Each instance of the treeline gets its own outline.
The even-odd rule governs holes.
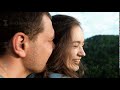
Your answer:
[[[85,73],[84,77],[87,78],[118,78],[119,76],[119,37],[118,35],[114,36],[116,35],[99,35],[92,37],[85,40],[85,44],[84,49],[86,53],[86,55],[82,60],[85,71]]]

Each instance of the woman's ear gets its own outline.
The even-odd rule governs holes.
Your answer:
[[[13,49],[15,53],[16,54],[20,57],[25,57],[26,55],[26,48],[28,44],[25,43],[28,43],[29,39],[28,40],[28,36],[21,32],[17,33],[16,33],[13,38],[12,40],[13,48]]]

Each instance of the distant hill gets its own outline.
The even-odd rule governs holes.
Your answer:
[[[86,53],[86,55],[82,60],[83,64],[85,68],[85,77],[90,78],[101,78],[99,77],[108,78],[116,78],[118,77],[119,67],[119,37],[118,35],[114,36],[116,35],[96,35],[98,36],[94,36],[85,40],[85,44],[84,49]]]

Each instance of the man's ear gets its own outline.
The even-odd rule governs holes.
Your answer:
[[[17,33],[16,33],[13,38],[12,40],[13,48],[14,52],[20,57],[25,57],[26,55],[26,50],[28,47],[29,40],[28,36],[21,32]]]

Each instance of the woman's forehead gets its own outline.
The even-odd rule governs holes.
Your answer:
[[[80,27],[78,26],[73,28],[72,28],[71,32],[71,36],[72,42],[84,42],[84,34]]]

